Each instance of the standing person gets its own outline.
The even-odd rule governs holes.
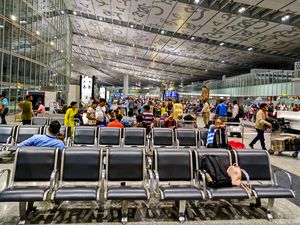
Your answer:
[[[92,103],[91,107],[89,107],[87,111],[87,114],[86,118],[88,119],[87,124],[91,126],[95,126],[98,121],[99,121],[97,117],[96,116],[96,110],[98,103],[95,99]]]
[[[227,120],[227,110],[228,106],[227,105],[222,98],[221,100],[220,98],[220,104],[217,105],[216,109],[215,113],[216,111],[216,115],[218,115],[218,117],[222,122],[226,122]]]
[[[39,104],[38,108],[36,112],[42,114],[40,116],[44,117],[45,115],[45,110],[46,112],[45,107],[42,103],[43,102],[39,102],[38,106]]]
[[[255,144],[259,139],[261,144],[262,149],[267,150],[265,146],[264,132],[268,127],[270,128],[272,127],[271,123],[267,122],[266,120],[268,117],[267,112],[268,114],[268,108],[266,103],[262,103],[260,106],[260,110],[257,112],[255,126],[257,133],[257,135],[252,141],[249,145],[253,150]]]
[[[27,95],[25,98],[25,102],[24,100],[23,105],[22,109],[23,108],[22,114],[21,118],[22,116],[22,121],[23,125],[29,125],[31,124],[31,120],[33,116],[34,118],[34,112],[32,108],[32,102],[33,98],[32,95]]]
[[[71,127],[71,135],[72,135],[75,128],[74,116],[77,114],[78,114],[78,110],[77,103],[76,101],[72,101],[69,108],[68,108],[64,117],[64,126],[69,127]]]
[[[127,105],[128,109],[128,113],[129,111],[133,113],[135,105],[135,104],[134,100],[130,97],[129,97]]]
[[[2,104],[2,108],[0,110],[1,120],[1,124],[7,124],[6,119],[6,115],[8,114],[9,108],[8,100],[7,100],[5,92],[4,94],[3,92],[0,96],[0,100]]]
[[[234,100],[233,103],[232,116],[233,120],[231,121],[239,123],[240,122],[239,115],[239,106],[236,100]]]
[[[106,100],[104,98],[100,98],[99,103],[96,109],[96,116],[98,121],[96,125],[106,126],[108,122],[108,119],[106,115],[106,109],[105,104],[106,106]]]
[[[173,111],[174,119],[178,119],[179,114],[180,115],[182,116],[183,114],[183,107],[182,103],[179,102],[179,100],[176,100],[176,102],[173,106]]]
[[[208,126],[208,125],[210,118],[210,108],[209,103],[205,100],[203,100],[203,107],[201,111],[203,117],[203,121],[206,129]]]
[[[142,114],[143,122],[143,127],[145,127],[147,132],[147,134],[149,134],[151,130],[151,129],[153,126],[154,117],[153,113],[150,112],[150,107],[149,105],[145,105],[144,108],[144,113]]]

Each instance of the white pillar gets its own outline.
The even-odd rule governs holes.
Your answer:
[[[128,95],[128,91],[129,81],[129,75],[128,74],[124,74],[123,89],[123,93],[126,95]]]

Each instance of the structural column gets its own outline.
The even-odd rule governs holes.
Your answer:
[[[128,95],[128,91],[129,81],[129,75],[127,74],[124,75],[123,87],[123,91],[124,95]]]

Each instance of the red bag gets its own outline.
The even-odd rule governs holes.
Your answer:
[[[230,140],[232,141],[228,141],[228,145],[232,148],[230,149],[245,149],[246,147],[244,144],[238,141],[236,141]]]

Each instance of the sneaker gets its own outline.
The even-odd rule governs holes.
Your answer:
[[[254,149],[254,146],[250,144],[249,143],[249,147],[252,149]]]

